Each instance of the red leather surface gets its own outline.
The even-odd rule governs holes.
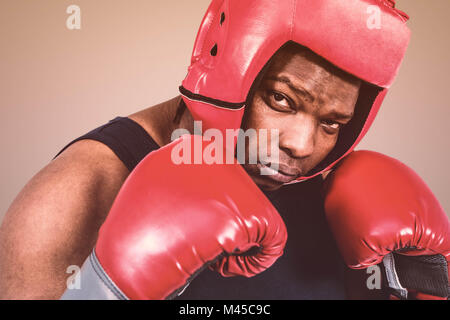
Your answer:
[[[442,254],[450,261],[450,224],[449,219],[438,201],[423,180],[411,169],[399,161],[379,153],[368,151],[357,151],[347,156],[327,178],[326,188],[325,207],[328,220],[344,259],[350,268],[365,268],[374,264],[380,263],[384,256],[391,252],[403,249],[402,253],[410,255],[427,255]]]
[[[206,263],[214,259],[221,253],[235,254],[226,257],[214,265],[215,269],[224,276],[242,275],[248,277],[256,275],[269,267],[282,255],[287,237],[285,225],[276,210],[256,186],[239,164],[225,165],[186,164],[176,165],[171,161],[171,152],[182,141],[189,141],[192,147],[201,140],[200,136],[183,136],[182,138],[148,155],[129,176],[119,193],[105,223],[101,228],[96,249],[96,253],[101,264],[109,276],[130,299],[162,299],[184,285],[189,278]],[[260,246],[260,251],[248,256],[239,254],[252,246]]]
[[[278,49],[288,41],[293,41],[305,46],[342,69],[378,87],[389,88],[398,72],[410,38],[410,31],[406,25],[407,15],[394,8],[395,1],[379,0],[278,0],[242,0],[238,1],[222,0],[213,0],[203,20],[195,43],[190,68],[182,84],[189,92],[208,98],[230,103],[244,103],[255,79],[263,67]],[[239,129],[243,113],[243,108],[237,110],[220,108],[219,103],[200,101],[184,95],[184,100],[196,120],[201,120],[205,122],[204,128]],[[378,111],[386,92],[382,92],[372,103],[373,107],[366,121],[367,126],[352,145],[350,152],[357,143],[363,137]],[[377,6],[380,10],[380,29],[368,28],[367,24],[370,17],[369,6]],[[217,55],[211,55],[211,49],[217,45]],[[336,161],[320,172],[327,171]],[[299,180],[307,180],[310,176]]]

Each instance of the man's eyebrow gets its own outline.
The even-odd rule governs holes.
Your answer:
[[[348,120],[352,119],[354,114],[353,112],[351,113],[345,113],[334,110],[333,110],[329,112],[328,111],[326,115],[335,119]]]
[[[270,76],[272,77],[268,77],[268,80],[285,83],[287,85],[288,85],[291,90],[313,102],[315,99],[313,95],[306,89],[302,87],[295,86],[288,77],[284,76]]]

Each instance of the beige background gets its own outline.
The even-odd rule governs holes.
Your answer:
[[[69,141],[119,115],[124,116],[177,95],[177,89],[186,72],[196,32],[209,0],[181,1],[115,0],[79,0],[75,3],[81,8],[81,30],[66,29],[66,8],[75,2],[62,0],[1,0],[0,5],[0,145],[1,149],[0,172],[0,220],[20,188]],[[450,213],[450,199],[448,195],[450,184],[448,129],[450,117],[448,94],[449,58],[450,0],[397,0],[398,7],[411,15],[412,42],[398,78],[386,100],[374,125],[359,147],[379,151],[400,159],[418,172],[434,191],[447,213]]]

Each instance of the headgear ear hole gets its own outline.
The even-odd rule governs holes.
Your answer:
[[[220,21],[220,25],[223,25],[223,23],[225,20],[225,13],[223,12],[222,11]]]
[[[216,56],[217,54],[218,48],[216,43],[211,50],[210,52],[211,56]]]

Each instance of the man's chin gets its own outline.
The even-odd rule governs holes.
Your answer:
[[[244,170],[245,169],[247,173],[257,186],[261,189],[265,191],[275,191],[282,187],[284,183],[268,178],[268,176],[264,176],[260,174],[260,171],[256,165],[243,165]]]
[[[274,181],[266,178],[262,178],[261,176],[252,176],[253,175],[250,176],[257,186],[261,189],[265,191],[275,191],[279,189],[284,185],[283,183]]]
[[[273,186],[262,185],[258,185],[262,190],[272,192],[272,191],[276,191],[282,187],[283,185],[282,183],[281,185]]]

